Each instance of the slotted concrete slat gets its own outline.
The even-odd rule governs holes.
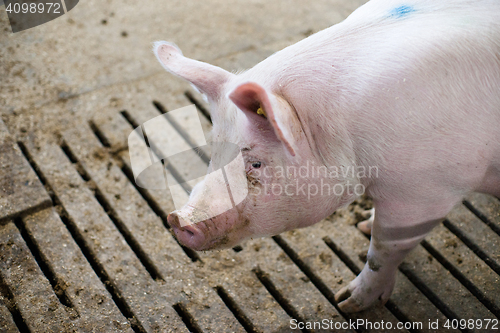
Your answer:
[[[146,135],[154,139],[150,142],[151,150],[160,156],[169,156],[170,149],[181,149],[182,153],[182,160],[177,158],[173,167],[178,174],[186,181],[193,180],[192,175],[197,175],[202,171],[206,170],[206,164],[200,156],[193,150],[170,122],[151,104],[143,109],[133,109],[127,110],[130,115],[136,123],[136,125],[149,124],[152,126],[146,129]],[[179,155],[174,155],[172,158],[179,157]],[[153,159],[158,159],[154,154]],[[166,158],[167,162],[170,159]]]
[[[252,265],[256,266],[266,274],[272,284],[276,287],[279,292],[291,305],[305,322],[320,322],[324,319],[342,323],[346,321],[330,302],[322,295],[305,275],[276,244],[271,238],[265,238],[260,240],[254,240],[246,243],[244,249],[236,254]],[[346,332],[352,331],[347,328]]]
[[[480,220],[471,212],[462,205],[457,207],[447,215],[447,220],[456,228],[459,233],[463,233],[469,240],[473,242],[472,246],[476,246],[488,256],[487,260],[495,265],[497,274],[500,274],[500,235],[497,234],[483,222]]]
[[[233,250],[225,250],[212,253],[201,253],[200,255],[206,266],[207,279],[215,286],[222,286],[243,313],[250,321],[259,332],[286,332],[290,331],[289,324],[291,318],[288,315],[261,283],[248,266],[254,267],[252,263],[246,263],[240,259],[234,257],[231,252]]]
[[[438,225],[434,230],[425,240],[446,259],[450,264],[464,275],[482,293],[482,297],[486,298],[497,307],[497,312],[500,307],[500,276],[493,271],[487,264],[476,255],[457,237],[442,225]]]
[[[90,176],[95,182],[97,187],[116,214],[117,218],[121,221],[141,248],[150,259],[165,281],[163,291],[172,305],[178,302],[185,302],[195,320],[199,326],[208,331],[216,331],[221,332],[227,329],[234,331],[242,328],[214,290],[207,285],[203,280],[194,275],[188,265],[193,265],[171,234],[164,226],[161,219],[148,207],[148,203],[144,200],[120,169],[107,159],[103,158],[106,154],[104,149],[89,128],[65,132],[63,136],[78,159]]]
[[[19,331],[10,312],[7,307],[3,298],[3,296],[0,296],[0,328],[2,332],[9,333],[18,333]]]
[[[26,230],[31,236],[48,264],[52,269],[60,282],[59,283],[69,297],[80,316],[83,327],[88,331],[113,332],[133,332],[126,318],[119,312],[110,295],[89,264],[66,228],[53,208],[50,208],[25,217],[24,222]]]
[[[119,112],[112,115],[97,117],[94,120],[95,125],[109,143],[111,147],[112,152],[116,152],[116,154],[123,162],[125,167],[131,175],[132,171],[129,151],[127,145],[128,137],[133,130],[132,125],[131,126]],[[155,200],[165,213],[169,213],[175,209],[170,190],[171,189],[149,189],[147,193],[155,193]],[[170,173],[167,169],[165,173]],[[166,218],[165,214],[162,218]]]
[[[291,262],[283,251],[270,238],[264,238],[250,241],[244,244],[243,250],[236,253],[231,250],[226,250],[199,254],[212,270],[216,270],[223,276],[241,276],[241,280],[237,278],[227,279],[227,289],[236,289],[246,293],[262,288],[261,282],[254,277],[256,269],[262,271],[279,293],[299,315],[303,321],[320,321],[326,318],[341,322],[345,321],[339,313],[309,281],[305,275]],[[241,300],[241,307],[252,317],[258,317],[260,311],[266,311],[260,308],[260,303]],[[280,319],[280,324],[288,324],[290,319],[284,317]],[[263,302],[266,306],[278,309],[273,302]],[[264,290],[261,297],[269,299]],[[264,320],[258,319],[256,325],[260,325]],[[213,275],[214,283],[217,279],[217,275]],[[273,330],[280,329],[274,326]]]
[[[171,306],[156,283],[150,276],[135,254],[127,244],[121,233],[117,229],[86,185],[72,164],[64,154],[60,147],[53,145],[47,145],[38,151],[34,148],[31,153],[35,162],[67,213],[69,221],[74,227],[90,252],[119,293],[121,300],[127,304],[138,322],[148,332],[164,331],[175,332],[187,332],[187,329],[181,319]]]
[[[467,202],[468,201],[496,227],[497,230],[500,230],[500,199],[487,195],[479,193],[472,193],[466,197]]]
[[[24,213],[47,207],[51,204],[50,198],[44,188],[17,145],[10,136],[2,120],[0,118],[0,221],[9,219]]]
[[[0,273],[4,282],[12,295],[15,302],[24,320],[30,331],[43,333],[50,332],[73,332],[77,331],[76,323],[69,318],[69,314],[65,311],[64,306],[60,303],[49,282],[40,269],[14,223],[10,222],[0,227]]]

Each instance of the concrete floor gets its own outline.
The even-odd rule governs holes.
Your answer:
[[[192,91],[189,85],[165,72],[152,54],[152,41],[163,40],[175,42],[187,56],[235,71],[249,68],[273,53],[313,33],[339,22],[366,1],[357,0],[279,1],[252,0],[150,1],[146,4],[129,0],[82,0],[72,11],[46,24],[13,35],[5,11],[0,7],[0,264],[0,332],[61,332],[290,332],[290,319],[313,321],[328,318],[340,323],[360,319],[376,322],[437,322],[442,326],[449,319],[492,319],[500,315],[500,200],[475,193],[449,215],[401,265],[395,290],[387,305],[352,315],[340,314],[332,296],[359,272],[365,260],[369,241],[355,226],[369,202],[360,200],[310,228],[285,233],[280,236],[249,241],[238,248],[198,254],[179,247],[164,224],[173,206],[170,194],[140,189],[131,181],[127,139],[133,127],[160,114],[153,100],[171,110],[193,103],[185,94]],[[399,332],[435,332],[427,325],[420,329],[395,329]],[[202,117],[204,129],[209,130],[212,125]],[[194,99],[203,107],[200,96],[193,92]],[[362,328],[356,331],[381,331]]]
[[[158,95],[176,94],[167,87],[165,81],[175,81],[161,68],[151,51],[153,41],[166,40],[175,42],[187,56],[217,65],[231,71],[249,68],[273,53],[315,32],[337,23],[365,1],[330,0],[317,1],[307,4],[298,0],[276,1],[240,1],[236,0],[186,1],[150,1],[143,5],[133,1],[100,1],[88,0],[80,2],[72,11],[46,24],[24,31],[12,34],[5,11],[0,11],[0,112],[11,133],[18,139],[24,139],[32,133],[39,134],[43,137],[57,130],[59,126],[73,126],[91,118],[96,113],[103,109],[120,110],[133,95],[134,88],[138,82],[157,90]]]

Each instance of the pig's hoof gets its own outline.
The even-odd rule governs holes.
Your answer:
[[[375,209],[373,208],[364,212],[371,217],[368,218],[368,219],[358,223],[357,226],[360,231],[367,235],[371,235],[372,226],[374,221],[375,213]]]
[[[369,290],[361,290],[355,287],[351,287],[352,281],[351,284],[343,288],[335,295],[335,299],[341,311],[345,313],[353,313],[361,311],[373,306],[378,305],[384,305],[388,300],[391,294],[392,288],[389,292],[385,291],[381,291],[379,295],[372,292],[370,294]]]
[[[352,293],[350,289],[350,285],[343,287],[340,291],[335,294],[335,300],[338,304],[340,309],[345,313],[351,313],[358,312],[362,310],[362,304],[359,304],[356,299],[355,300],[353,296],[352,298]]]
[[[374,271],[364,275],[363,271],[359,276],[335,294],[335,299],[341,311],[345,313],[352,313],[361,311],[376,305],[383,305],[388,301],[393,289],[395,280],[389,276],[384,276]]]

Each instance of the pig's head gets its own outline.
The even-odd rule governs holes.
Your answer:
[[[209,173],[202,182],[195,186],[185,207],[169,214],[168,221],[180,243],[195,250],[206,250],[233,247],[242,240],[254,237],[275,235],[285,231],[313,224],[332,213],[341,203],[350,200],[343,197],[318,192],[328,183],[330,187],[339,180],[299,174],[299,168],[313,168],[322,164],[312,148],[297,112],[281,92],[278,84],[274,85],[264,76],[252,75],[248,72],[237,76],[218,67],[184,57],[178,46],[165,42],[156,42],[154,48],[156,56],[166,70],[188,81],[207,97],[210,105],[213,128],[211,138],[213,142],[212,157],[209,170],[223,166],[231,142],[242,155],[244,165],[225,168],[225,182]],[[249,191],[242,202],[232,202],[232,208],[219,213],[227,198],[221,193],[228,193],[228,187],[234,198],[239,195],[234,191]],[[231,179],[243,179],[245,189],[240,185],[231,188]]]

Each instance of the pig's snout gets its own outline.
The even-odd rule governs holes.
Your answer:
[[[168,223],[174,232],[175,236],[181,244],[187,247],[191,248],[195,250],[201,249],[205,242],[205,236],[194,224],[190,224],[175,212],[173,212],[168,215],[167,220]]]

